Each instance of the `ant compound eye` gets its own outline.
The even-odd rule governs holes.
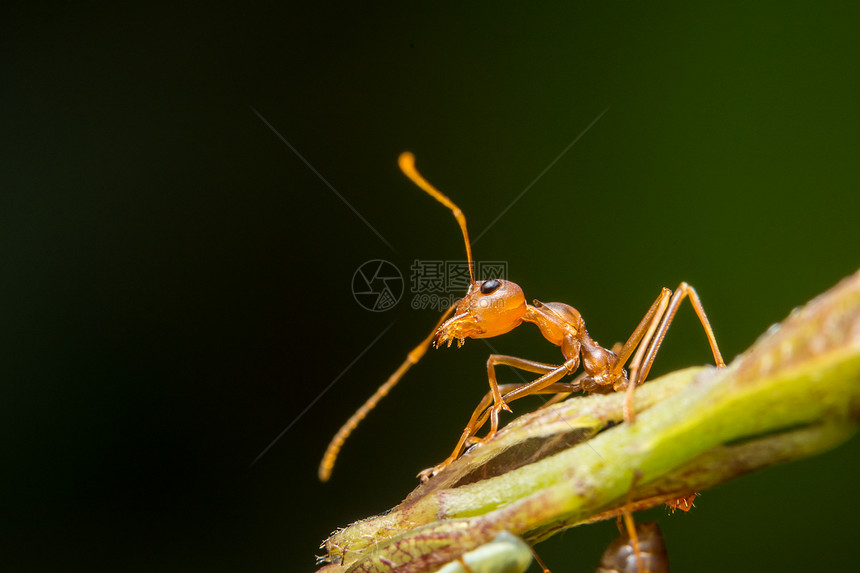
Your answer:
[[[497,279],[492,279],[485,281],[481,284],[480,289],[481,293],[487,295],[491,294],[497,290],[501,286],[501,282]]]

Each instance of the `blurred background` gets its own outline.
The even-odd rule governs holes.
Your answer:
[[[0,429],[3,458],[0,551],[7,571],[312,571],[320,542],[334,529],[395,506],[417,484],[416,473],[446,457],[486,385],[487,345],[471,340],[463,349],[430,351],[348,441],[329,484],[318,483],[315,470],[330,437],[436,323],[438,311],[412,308],[409,275],[413,260],[463,260],[462,238],[450,213],[415,188],[396,168],[398,153],[412,149],[425,176],[453,198],[467,214],[477,259],[503,261],[528,298],[571,303],[582,312],[592,336],[605,345],[625,339],[662,288],[686,280],[698,289],[727,360],[740,353],[772,324],[858,268],[860,239],[857,159],[860,146],[859,6],[846,3],[722,3],[720,7],[641,3],[559,3],[531,8],[493,3],[356,5],[252,3],[93,8],[5,3],[1,22],[0,191]],[[824,455],[762,472],[705,492],[689,514],[669,516],[660,508],[637,517],[661,521],[675,571],[838,569],[855,560],[860,439]],[[593,571],[616,530],[614,521],[569,530],[538,547],[553,572]],[[403,273],[407,292],[385,312],[367,312],[352,296],[355,269],[372,258],[389,261]],[[652,375],[712,360],[695,314],[684,306],[658,357]],[[548,362],[561,356],[531,325],[491,341],[499,352]]]

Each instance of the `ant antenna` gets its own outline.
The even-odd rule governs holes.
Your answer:
[[[325,482],[330,478],[337,457],[345,441],[380,400],[387,395],[409,369],[423,357],[435,335],[436,330],[450,315],[456,306],[452,305],[442,316],[429,335],[410,352],[405,360],[400,366],[352,416],[344,423],[330,442],[319,467],[318,474],[320,481]]]
[[[452,211],[461,229],[464,238],[470,275],[471,284],[475,285],[474,268],[474,264],[472,256],[470,243],[468,235],[465,216],[460,208],[445,195],[434,187],[419,173],[415,167],[415,156],[410,152],[406,151],[399,156],[398,163],[400,168],[405,175],[414,183]]]

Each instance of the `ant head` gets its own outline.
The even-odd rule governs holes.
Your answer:
[[[434,347],[447,342],[449,346],[455,338],[460,346],[466,337],[487,338],[506,333],[520,324],[528,308],[521,288],[513,282],[497,279],[476,281],[474,277],[474,266],[465,218],[460,208],[445,195],[428,182],[415,168],[414,157],[410,152],[403,152],[399,158],[399,165],[404,174],[419,187],[439,202],[451,210],[462,232],[470,274],[470,288],[466,295],[458,304],[455,315],[443,323],[435,332]]]
[[[449,347],[455,338],[461,347],[465,338],[488,338],[503,334],[513,329],[521,323],[527,308],[523,290],[514,282],[498,279],[490,279],[473,283],[465,297],[458,304],[455,315],[440,326],[435,333],[434,347],[448,342]]]

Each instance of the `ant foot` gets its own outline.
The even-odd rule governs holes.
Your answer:
[[[431,468],[426,469],[420,472],[417,476],[420,479],[421,483],[426,483],[430,479],[435,476],[445,468],[449,466],[456,458],[450,457],[445,460],[439,464]]]
[[[497,432],[488,432],[484,437],[472,436],[468,438],[465,444],[467,448],[470,448],[477,445],[480,445],[490,440],[495,436]]]

